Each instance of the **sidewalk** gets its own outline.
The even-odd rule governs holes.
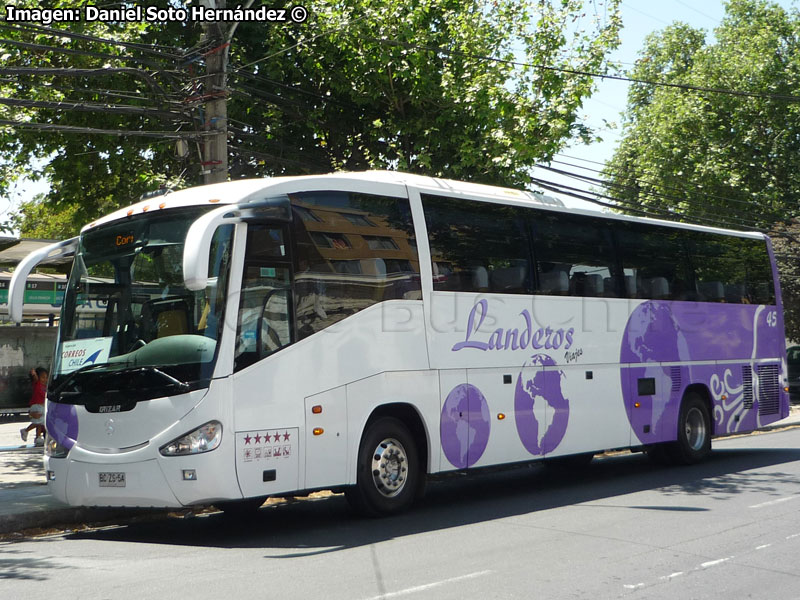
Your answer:
[[[141,515],[144,511],[152,513],[152,509],[130,509],[71,507],[53,498],[47,490],[43,461],[43,448],[32,445],[35,435],[31,430],[27,444],[20,438],[20,429],[27,426],[29,422],[23,415],[19,420],[0,420],[0,535],[27,529],[99,522]]]
[[[29,443],[23,443],[18,430],[27,425],[27,420],[5,421],[0,422],[0,535],[29,529],[120,520],[154,512],[153,509],[128,509],[71,507],[56,500],[50,495],[46,486],[43,462],[43,449],[34,447],[32,443],[34,435],[29,436]],[[791,406],[790,417],[760,430],[765,431],[791,426],[800,426],[800,406]]]

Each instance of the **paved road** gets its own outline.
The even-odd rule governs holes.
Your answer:
[[[375,599],[380,598],[550,598],[744,598],[795,599],[800,597],[800,429],[717,441],[711,460],[690,468],[652,467],[640,454],[603,458],[578,475],[549,471],[540,467],[433,484],[424,503],[411,513],[385,520],[361,520],[350,515],[341,496],[267,507],[247,522],[234,522],[219,514],[146,523],[0,543],[0,598],[96,599],[132,597],[277,598]]]

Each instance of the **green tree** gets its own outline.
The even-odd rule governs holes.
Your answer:
[[[491,183],[524,185],[528,169],[576,138],[589,139],[592,134],[578,117],[582,101],[593,91],[594,79],[577,71],[602,71],[606,54],[618,44],[618,0],[583,5],[583,0],[469,0],[355,0],[346,3],[314,0],[306,4],[311,18],[303,24],[240,23],[228,49],[203,47],[199,23],[75,23],[53,26],[74,36],[66,37],[37,28],[3,24],[0,45],[6,68],[37,67],[39,72],[0,80],[0,97],[146,108],[145,114],[124,114],[107,110],[67,110],[49,105],[0,107],[0,120],[130,131],[181,131],[189,134],[202,129],[204,99],[220,90],[204,89],[203,62],[210,51],[230,52],[228,87],[229,170],[231,178],[385,168]],[[64,214],[64,206],[79,206],[72,215],[75,227],[153,188],[158,177],[193,185],[201,181],[200,137],[190,140],[190,154],[177,159],[172,140],[51,131],[0,125],[0,163],[7,178],[24,175],[47,178],[53,187],[42,201],[47,208]],[[105,69],[100,75],[73,78],[41,70],[46,67]],[[25,225],[34,215],[26,205],[17,219]],[[30,172],[37,159],[47,164],[39,174]],[[74,7],[76,3],[56,0],[52,6]],[[31,0],[19,1],[18,6],[39,6]],[[73,34],[104,38],[99,43]]]
[[[619,199],[620,207],[642,209],[656,215],[737,229],[756,229],[788,236],[787,228],[780,226],[800,214],[797,192],[800,182],[800,14],[764,0],[728,0],[725,17],[714,33],[714,42],[707,41],[704,32],[678,22],[648,37],[630,77],[647,82],[657,81],[684,87],[655,86],[645,82],[631,84],[620,144],[605,168],[606,192]],[[790,336],[800,337],[800,281],[790,276],[791,265],[800,259],[800,244],[787,238],[779,257],[781,280],[787,307],[787,329]]]

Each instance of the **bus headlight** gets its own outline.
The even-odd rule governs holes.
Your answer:
[[[217,421],[210,421],[195,430],[180,437],[166,444],[160,448],[160,453],[164,456],[180,456],[203,453],[211,451],[217,448],[221,442],[222,432],[222,424]]]
[[[70,450],[61,444],[48,434],[46,434],[44,447],[45,455],[51,458],[65,458]]]

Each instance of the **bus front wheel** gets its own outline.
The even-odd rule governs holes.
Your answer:
[[[702,398],[696,393],[690,392],[684,399],[681,405],[678,422],[677,441],[670,447],[672,460],[679,464],[694,464],[706,458],[711,450],[711,424],[708,409]]]
[[[357,466],[357,484],[346,490],[346,498],[357,511],[368,516],[384,516],[400,512],[408,508],[413,503],[419,484],[420,475],[418,453],[414,439],[406,426],[400,420],[390,417],[383,417],[370,424],[363,435],[359,450]]]

